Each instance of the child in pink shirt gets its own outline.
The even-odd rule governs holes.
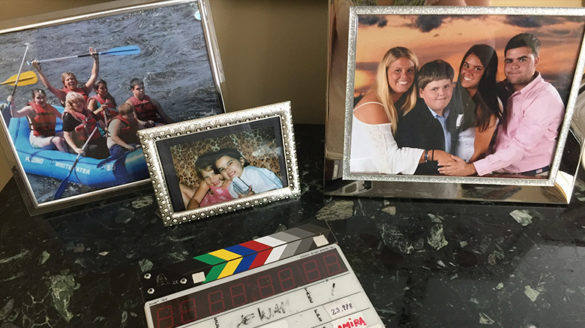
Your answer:
[[[215,162],[215,153],[205,153],[197,158],[195,165],[197,173],[201,180],[202,180],[198,188],[194,193],[187,205],[188,210],[224,202],[233,199],[228,190],[231,180],[226,180],[221,174],[214,172],[213,165]]]

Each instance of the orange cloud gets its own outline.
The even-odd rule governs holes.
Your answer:
[[[418,57],[421,64],[434,59],[442,59],[450,63],[456,71],[465,52],[474,44],[483,43],[493,46],[497,52],[499,61],[498,78],[503,81],[504,48],[510,38],[519,33],[528,32],[537,35],[542,42],[541,59],[538,69],[546,76],[562,79],[573,73],[581,44],[583,32],[583,23],[570,18],[558,16],[509,16],[503,15],[449,16],[427,15],[426,20],[419,18],[424,15],[385,15],[386,25],[382,27],[375,25],[359,25],[356,38],[356,64],[367,69],[356,70],[355,85],[356,92],[366,90],[373,82],[374,67],[388,49],[397,46],[403,46],[412,50]]]

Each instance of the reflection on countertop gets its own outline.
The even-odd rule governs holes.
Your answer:
[[[328,222],[348,260],[387,327],[585,327],[585,187],[582,170],[570,206],[557,206],[395,199],[345,198],[326,197],[322,195],[323,126],[301,125],[295,127],[302,192],[300,199],[274,203],[268,206],[166,228],[155,214],[156,205],[150,189],[138,191],[115,201],[110,200],[81,209],[32,217],[28,216],[13,179],[0,194],[0,317],[0,327],[146,327],[139,273],[185,260],[200,254],[307,223]]]

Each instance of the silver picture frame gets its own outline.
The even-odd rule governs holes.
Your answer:
[[[290,102],[284,102],[275,104],[202,118],[139,131],[139,135],[148,165],[150,175],[162,220],[165,226],[169,226],[270,203],[300,196],[300,184],[299,180]],[[197,190],[203,179],[197,176],[196,162],[205,154],[213,156],[212,163],[221,158],[221,152],[227,148],[234,149],[249,163],[248,167],[261,170],[280,180],[281,186],[243,196],[226,199],[200,207],[188,209],[189,198],[183,199],[183,186]],[[224,180],[227,186],[235,183],[236,179],[228,176]],[[208,166],[211,174],[220,175],[219,171]],[[256,189],[255,185],[248,180],[251,189]]]
[[[585,62],[583,56],[583,38],[585,9],[579,8],[514,8],[492,7],[419,7],[360,6],[349,0],[330,0],[328,84],[324,179],[324,192],[329,195],[346,196],[401,198],[414,198],[566,204],[570,201],[578,170],[582,151],[583,137],[571,129],[573,114],[583,110],[575,106]],[[536,34],[548,24],[560,20],[576,22],[567,62],[572,66],[569,73],[559,73],[560,79],[565,84],[561,94],[566,107],[548,177],[535,179],[530,177],[497,175],[488,177],[397,174],[355,173],[350,171],[350,152],[353,110],[355,103],[357,73],[359,69],[372,69],[372,62],[356,62],[356,57],[366,49],[363,45],[376,40],[385,47],[402,46],[410,48],[421,58],[420,66],[443,51],[458,62],[454,66],[456,78],[459,62],[468,48],[475,43],[489,42],[494,46],[500,58],[499,72],[503,66],[503,49],[509,37],[501,36],[496,27],[490,30],[489,25],[467,25],[467,29],[460,29],[453,42],[436,27],[456,21],[481,22],[489,18],[516,21],[518,26],[512,31],[532,32]],[[397,29],[407,26],[414,29],[416,23],[422,19],[437,25],[430,28],[424,37],[406,39]],[[360,35],[360,19],[367,24],[376,24],[383,20],[384,33],[377,31],[376,37]],[[442,49],[428,47],[425,54],[424,48],[433,40],[444,38]],[[469,43],[459,42],[468,37]],[[478,29],[482,31],[483,37],[479,37]],[[493,34],[492,40],[484,35]],[[521,21],[531,23],[522,26]],[[357,46],[359,38],[362,48]]]
[[[84,84],[91,69],[91,57],[88,53],[88,44],[100,53],[99,79],[107,80],[110,91],[119,106],[132,95],[129,86],[132,78],[142,79],[148,95],[159,102],[165,113],[177,122],[224,113],[224,76],[208,0],[172,0],[136,5],[136,1],[115,1],[116,8],[0,30],[2,64],[0,74],[2,79],[18,72],[29,72],[28,76],[37,78],[38,72],[30,65],[33,59],[51,58],[42,64],[43,73],[53,86],[61,87],[60,73],[73,71]],[[140,148],[125,155],[123,180],[113,175],[121,163],[117,160],[96,160],[82,156],[75,162],[76,155],[52,150],[33,149],[29,144],[26,117],[12,118],[9,110],[5,108],[0,130],[4,138],[6,155],[14,160],[13,173],[30,214],[40,214],[76,206],[118,195],[149,184],[148,169]],[[40,88],[46,91],[48,103],[60,108],[59,101],[40,81],[14,87],[15,108],[19,109],[26,105],[33,89]],[[3,87],[2,99],[13,91],[12,87]],[[67,184],[62,195],[56,197],[63,184]],[[61,120],[57,118],[57,129],[61,127]],[[85,12],[83,6],[75,12]],[[123,49],[119,54],[111,49]],[[87,13],[96,8],[88,6]],[[75,177],[84,174],[89,178]],[[52,16],[59,17],[59,11]],[[71,11],[64,11],[64,16]]]

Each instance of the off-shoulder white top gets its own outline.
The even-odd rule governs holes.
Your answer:
[[[350,173],[403,174],[413,174],[417,168],[419,160],[424,150],[420,149],[404,147],[399,148],[393,136],[390,123],[376,124],[370,124],[360,121],[355,115],[355,111],[360,107],[367,104],[383,104],[376,102],[367,102],[355,108],[352,121],[350,164]]]

